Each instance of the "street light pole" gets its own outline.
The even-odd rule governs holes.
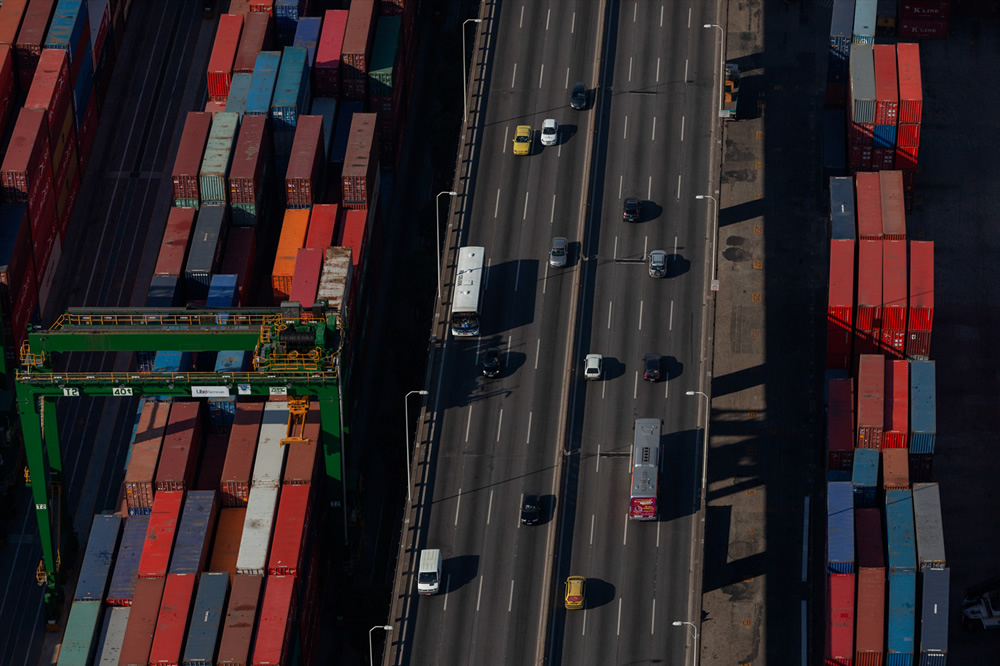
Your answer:
[[[685,395],[690,396],[698,395],[706,397],[706,402],[704,432],[704,446],[702,466],[701,493],[703,502],[707,501],[706,491],[707,483],[707,467],[708,447],[709,443],[708,438],[709,415],[710,405],[710,397],[705,393],[701,391],[694,391],[688,390]]]
[[[441,268],[441,252],[443,251],[440,244],[440,217],[439,212],[440,208],[439,197],[446,194],[453,197],[458,195],[456,191],[445,191],[437,194],[436,199],[436,240],[437,276],[437,285],[438,299],[440,302],[442,295]]]
[[[698,660],[699,656],[698,649],[698,629],[694,623],[686,621],[673,621],[672,626],[689,626],[694,632],[694,660],[693,662],[694,666],[698,666]]]
[[[721,118],[724,102],[725,78],[725,64],[724,51],[725,31],[723,27],[717,24],[704,24],[702,28],[718,28],[720,31],[720,97],[719,114]]]
[[[377,629],[381,629],[387,632],[391,632],[394,628],[390,625],[377,625],[372,627],[369,631],[369,642],[370,662],[371,666],[374,666],[374,661],[372,643],[372,635],[373,631]]]
[[[410,457],[410,427],[408,415],[408,399],[412,394],[424,395],[428,395],[428,391],[424,390],[415,390],[407,393],[404,397],[404,409],[406,437],[406,461],[407,483],[407,492],[408,502],[412,502],[411,487],[412,486],[410,468],[411,468]]]
[[[463,98],[464,120],[466,123],[468,119],[467,84],[466,64],[465,66],[466,59],[465,26],[470,22],[477,23],[481,23],[484,19],[476,18],[471,18],[464,21],[462,25],[462,42],[463,46],[462,59],[463,85]]]
[[[712,241],[712,266],[711,273],[712,277],[711,284],[711,291],[719,291],[719,282],[716,275],[716,246],[718,231],[719,203],[717,199],[710,195],[695,195],[698,200],[708,199],[713,200],[715,216],[714,214]]]

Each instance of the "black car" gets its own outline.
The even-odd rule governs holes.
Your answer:
[[[533,494],[525,494],[521,510],[521,523],[525,525],[536,525],[539,521],[540,516],[539,499],[537,495]]]
[[[652,382],[656,382],[660,380],[662,376],[661,367],[661,357],[657,354],[647,354],[644,358],[644,370],[643,379]]]
[[[577,82],[572,89],[571,98],[571,108],[579,110],[585,109],[587,105],[587,94],[585,84],[582,82]]]
[[[641,201],[635,198],[628,198],[624,200],[623,209],[623,220],[626,222],[639,222],[641,217]]]
[[[481,357],[482,374],[487,377],[494,378],[500,374],[501,370],[501,358],[499,349],[495,347],[490,347],[484,351]]]

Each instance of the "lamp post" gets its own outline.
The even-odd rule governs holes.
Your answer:
[[[693,662],[694,666],[698,666],[698,659],[699,655],[698,650],[698,629],[694,623],[686,621],[673,621],[672,626],[689,626],[694,631],[694,660]]]
[[[412,501],[411,489],[410,460],[410,437],[408,411],[408,399],[412,394],[424,395],[428,395],[428,391],[424,390],[414,390],[407,393],[404,397],[405,428],[406,432],[406,461],[407,483],[407,492],[408,502]]]
[[[719,114],[721,118],[724,100],[725,74],[724,44],[725,38],[725,32],[723,27],[717,24],[704,24],[702,28],[718,28],[720,31],[720,97]]]
[[[370,662],[371,666],[374,666],[374,662],[372,644],[372,635],[373,631],[377,629],[381,629],[387,632],[391,632],[394,628],[390,625],[377,625],[372,627],[369,631],[369,642]]]
[[[467,89],[466,58],[465,27],[469,22],[480,23],[484,20],[480,18],[471,18],[464,21],[462,27],[462,41],[463,45],[462,60],[463,82],[463,98],[464,120],[466,123],[468,118]]]
[[[457,192],[453,191],[445,191],[437,194],[436,199],[436,235],[437,281],[438,299],[440,302],[442,293],[441,272],[441,262],[440,258],[442,249],[440,243],[440,217],[439,212],[440,208],[439,199],[441,195],[457,196]]]
[[[685,392],[687,396],[701,395],[705,397],[706,401],[704,432],[704,446],[702,468],[701,489],[702,501],[706,502],[707,470],[708,442],[709,408],[710,410],[710,396],[701,391],[694,391],[690,390]]]
[[[716,198],[710,195],[697,195],[694,197],[698,200],[710,199],[714,204],[714,216],[712,238],[712,250],[711,291],[718,291],[719,287],[719,282],[716,275],[716,243],[718,232],[719,202]]]

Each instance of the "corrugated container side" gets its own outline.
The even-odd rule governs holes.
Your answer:
[[[132,602],[137,578],[139,564],[150,520],[149,515],[127,517],[107,595],[107,603],[112,606],[130,606]]]
[[[350,314],[348,310],[349,296],[351,292],[353,276],[353,270],[351,248],[337,247],[330,247],[325,250],[324,264],[317,293],[317,299],[327,300],[327,307],[332,311],[337,312],[345,323],[350,323]]]
[[[313,71],[313,86],[315,95],[336,98],[340,96],[339,74],[341,63],[341,52],[345,34],[348,16],[348,10],[327,10],[325,13]]]
[[[895,489],[886,491],[885,496],[887,547],[889,572],[912,572],[916,570],[916,560],[912,494],[910,490]]]
[[[199,174],[200,197],[203,204],[209,202],[227,203],[227,178],[232,160],[239,124],[239,114],[222,112],[214,115],[211,131],[209,136]]]
[[[937,483],[914,483],[912,488],[918,564],[919,571],[925,572],[929,569],[942,569],[947,567],[944,541],[939,488]]]
[[[253,76],[246,106],[245,114],[256,115],[269,115],[272,96],[277,78],[281,56],[280,52],[272,51],[263,51],[258,54],[253,71]]]
[[[254,69],[258,52],[271,50],[272,45],[273,27],[271,17],[266,14],[252,13],[244,16],[244,23],[239,45],[234,62],[233,69],[234,73],[252,73]]]
[[[854,290],[854,272],[855,242],[851,240],[830,240],[830,257],[827,330],[851,331],[853,326]]]
[[[884,232],[884,227],[882,219],[882,208],[881,185],[879,174],[874,172],[860,172],[855,175],[857,216],[858,220],[858,233],[859,239],[874,240],[880,240]]]
[[[899,123],[921,124],[922,108],[922,88],[919,55],[919,45],[915,43],[896,43],[897,55],[898,85],[900,104],[898,118]]]
[[[118,666],[125,634],[130,613],[130,607],[110,607],[105,615],[108,619],[98,654],[97,666]]]
[[[236,14],[225,14],[219,18],[214,42],[207,68],[207,83],[209,97],[214,100],[225,100],[229,94],[233,68],[240,40],[243,23],[243,16]]]
[[[850,482],[829,482],[827,486],[827,526],[828,530],[827,549],[827,570],[831,573],[852,573],[854,560],[854,530],[853,507],[853,490]]]
[[[339,208],[337,204],[315,204],[312,209],[308,231],[305,243],[306,248],[324,249],[333,245],[337,222]]]
[[[55,4],[55,0],[32,0],[27,5],[15,45],[15,54],[20,88],[26,91],[30,86],[31,81],[44,41],[45,33],[50,21]]]
[[[185,278],[187,301],[205,301],[212,276],[218,268],[226,238],[228,209],[224,203],[213,202],[203,205],[198,216],[185,269]]]
[[[880,453],[877,449],[860,448],[855,450],[852,480],[854,499],[854,506],[858,508],[870,508],[875,506],[878,480]]]
[[[832,379],[829,383],[829,399],[827,425],[828,466],[829,470],[851,470],[853,465],[854,444],[855,438],[853,380],[849,378],[843,379]]]
[[[254,486],[250,493],[237,562],[237,573],[263,575],[267,573],[267,560],[275,518],[276,509],[281,487]]]
[[[281,490],[275,522],[273,544],[268,558],[267,573],[272,576],[285,575],[296,577],[302,572],[303,560],[305,554],[311,514],[312,485],[285,485]]]
[[[236,575],[236,566],[246,515],[246,508],[223,508],[220,512],[209,564],[209,571],[228,573],[231,579]]]
[[[316,480],[317,460],[318,452],[322,446],[321,437],[321,423],[318,405],[314,402],[310,406],[304,426],[303,436],[306,442],[291,442],[285,446],[289,449],[286,464],[283,476],[283,484],[311,484]]]
[[[256,622],[263,584],[263,576],[253,575],[237,575],[233,582],[216,663],[220,666],[246,666],[249,662],[253,633]]]
[[[175,665],[180,663],[184,636],[186,632],[192,606],[197,575],[172,573],[167,575],[153,639],[150,650],[149,664]]]
[[[298,122],[298,117],[308,109],[311,93],[306,49],[299,47],[286,47],[283,52],[278,72],[270,109],[275,137],[275,151],[277,155],[288,155],[292,145],[292,137]]]
[[[883,256],[883,273],[882,284],[883,288],[881,330],[881,349],[889,356],[900,357],[904,355],[905,348],[907,309],[907,286],[906,241],[886,240],[882,242]]]
[[[375,0],[355,0],[350,6],[341,53],[341,64],[340,79],[343,97],[350,100],[364,100],[366,91],[367,74],[375,26]]]
[[[198,177],[212,122],[212,114],[192,111],[187,114],[171,176],[173,185],[173,202],[175,206],[198,206],[200,202]]]
[[[834,177],[829,180],[830,198],[830,211],[831,239],[856,240],[857,236],[856,229],[854,180],[849,177]]]
[[[229,88],[229,93],[226,97],[224,111],[237,114],[241,117],[241,122],[246,109],[246,104],[249,96],[252,79],[252,73],[236,73],[231,76],[231,80]]]
[[[4,353],[9,367],[14,367],[20,362],[16,352],[26,337],[26,328],[37,301],[36,278],[31,253],[31,231],[25,204],[0,204],[0,308]]]
[[[297,608],[296,601],[296,579],[290,576],[268,576],[266,583],[254,645],[252,663],[256,665],[288,663],[288,652],[294,627]]]
[[[295,262],[298,250],[303,247],[307,235],[310,213],[309,209],[287,209],[284,215],[276,254],[272,272],[272,286],[275,304],[287,299],[290,291],[294,273]]]
[[[857,303],[856,322],[855,326],[858,332],[860,346],[858,352],[873,354],[878,351],[877,341],[882,322],[882,240],[860,240],[858,244]]]
[[[857,447],[862,448],[881,448],[881,440],[883,428],[884,410],[884,378],[885,372],[883,356],[872,354],[862,354],[859,361],[858,378],[857,431]]]
[[[211,490],[188,491],[177,532],[175,553],[171,559],[169,574],[195,574],[204,570],[208,557],[211,538],[214,533],[218,509],[215,492]]]
[[[377,175],[378,157],[376,135],[376,113],[355,113],[352,117],[351,127],[341,175],[342,191],[342,206],[354,209],[365,209],[372,203]]]
[[[909,365],[906,361],[892,360],[886,359],[885,388],[885,415],[882,448],[907,448],[907,444],[909,428]]]
[[[876,92],[876,123],[882,125],[889,125],[894,127],[897,121],[898,109],[898,99],[896,53],[895,44],[876,44],[873,48],[874,68]]]
[[[854,573],[828,574],[827,599],[828,604],[827,611],[826,654],[827,664],[832,663],[828,660],[837,660],[841,663],[848,663],[854,654],[854,613],[855,579]]]
[[[909,307],[908,326],[909,331],[925,331],[930,332],[932,328],[934,307],[934,245],[932,241],[911,241],[909,245],[910,257]],[[908,348],[907,353],[911,354]]]
[[[200,577],[189,628],[184,643],[183,662],[184,666],[209,666],[213,664],[221,633],[221,625],[226,606],[230,583],[229,576],[225,573],[213,573],[205,572]]]
[[[912,571],[906,572],[890,572],[888,578],[889,582],[887,636],[887,665],[902,664],[911,664],[914,647],[916,592],[916,574]]]
[[[887,490],[893,489],[900,490],[907,490],[910,486],[908,464],[908,455],[906,449],[883,449],[883,488]]]
[[[156,486],[157,492],[168,490],[182,491],[193,487],[195,472],[200,454],[202,438],[201,414],[202,401],[174,401],[164,437],[163,445],[156,475]]]
[[[180,491],[161,491],[156,494],[139,563],[138,578],[162,578],[166,575],[176,532],[176,528],[184,498],[184,493]]]
[[[62,641],[58,655],[57,666],[86,666],[92,662],[97,648],[98,632],[101,616],[101,604],[100,599],[94,600],[77,600],[72,603],[65,627]]]
[[[12,112],[16,107],[14,57],[11,46],[0,42],[0,127],[6,128]],[[0,13],[0,23],[4,20]],[[1,13],[4,7],[0,6]]]
[[[321,116],[304,115],[300,117],[295,132],[285,179],[286,208],[311,208],[322,196],[322,185],[320,175],[323,159],[322,141],[323,121]]]
[[[298,250],[291,289],[289,295],[289,300],[297,302],[304,308],[312,308],[316,300],[316,295],[324,258],[324,250],[303,248]]]
[[[264,186],[269,170],[268,120],[267,116],[247,116],[242,122],[229,176],[229,195],[231,203],[252,203],[259,207],[263,204]],[[240,224],[238,217],[234,210],[234,224]]]
[[[166,577],[158,578],[141,578],[136,582],[134,601],[131,608],[121,649],[119,664],[126,666],[147,664],[158,617]]]
[[[24,108],[44,109],[46,113],[48,135],[54,165],[60,164],[70,133],[74,131],[72,103],[72,95],[68,52],[63,49],[44,49],[42,53],[30,88],[24,102]],[[0,113],[0,120],[5,119]],[[7,128],[5,122],[1,127]]]
[[[849,63],[850,75],[850,87],[852,120],[856,123],[872,124],[876,123],[875,116],[875,82],[873,46],[869,44],[852,44]]]
[[[195,220],[196,209],[192,207],[174,207],[170,209],[154,271],[154,275],[167,275],[178,276],[182,274],[184,263],[186,257]]]
[[[265,404],[261,402],[239,402],[237,406],[222,476],[221,491],[223,507],[245,507],[248,499],[250,484],[261,420]]]
[[[94,516],[85,552],[81,563],[79,576],[73,597],[74,601],[89,600],[103,601],[107,589],[114,555],[118,545],[121,532],[121,517],[117,515],[99,515]]]
[[[878,173],[879,183],[880,205],[883,229],[883,237],[888,240],[906,240],[905,212],[904,208],[902,171],[882,171]]]
[[[948,650],[949,589],[950,581],[950,570],[946,568],[927,569],[923,574],[922,586],[920,646],[921,666],[933,664],[944,665]]]
[[[870,664],[881,664],[884,655],[885,599],[886,589],[885,570],[881,568],[866,568],[858,570],[857,576],[856,641],[855,663],[859,666]]]
[[[929,454],[934,453],[936,434],[936,389],[934,361],[913,361],[910,365],[910,453]]]
[[[125,498],[130,515],[147,513],[152,509],[155,490],[154,479],[172,402],[147,398],[142,401],[139,423],[134,441],[130,448],[129,459],[125,472],[124,485]]]

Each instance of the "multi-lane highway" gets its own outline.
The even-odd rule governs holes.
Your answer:
[[[427,424],[416,470],[416,546],[443,549],[444,593],[415,599],[410,566],[414,553],[407,528],[394,609],[391,663],[531,663],[544,656],[551,663],[685,663],[693,651],[687,628],[671,622],[692,620],[699,603],[701,429],[704,399],[685,391],[707,391],[705,358],[712,203],[694,195],[709,194],[719,34],[701,26],[714,22],[714,7],[634,2],[578,2],[506,2],[484,21],[485,87],[471,126],[476,147],[470,191],[463,192],[461,245],[484,245],[487,257],[482,334],[477,338],[448,338],[433,357]],[[633,420],[644,417],[663,419],[659,520],[641,523],[627,520]],[[511,154],[515,126],[529,123],[537,131],[545,118],[555,118],[562,127],[557,145],[543,148],[536,139],[530,157]],[[583,611],[563,611],[562,582],[571,573],[590,579]],[[506,365],[499,379],[482,378],[476,364],[477,352],[489,346],[500,346]],[[543,521],[532,527],[519,525],[520,501],[528,492],[543,494]],[[581,361],[588,351],[605,355],[605,379],[584,386]],[[567,268],[549,268],[547,254],[553,236],[566,236],[571,243]],[[666,250],[671,258],[666,279],[649,278],[645,261],[653,249]],[[667,381],[642,382],[642,356],[662,354]],[[574,82],[584,81],[591,93],[588,108],[579,112],[568,107]],[[622,202],[627,196],[642,199],[643,211],[638,224],[622,222]]]

